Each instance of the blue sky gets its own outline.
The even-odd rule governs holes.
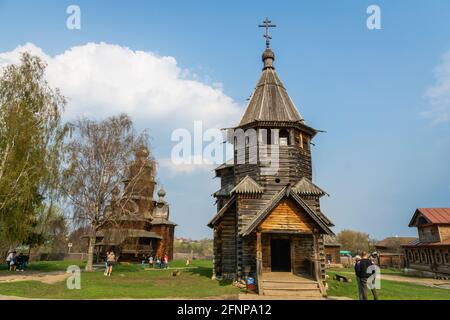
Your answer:
[[[275,65],[278,73],[301,114],[312,127],[328,131],[316,137],[313,152],[314,180],[332,196],[321,201],[323,210],[336,224],[335,232],[347,228],[364,231],[377,238],[393,235],[414,235],[416,231],[406,227],[416,207],[450,207],[450,123],[446,118],[449,112],[450,76],[450,31],[450,1],[419,1],[244,1],[10,1],[0,0],[0,53],[12,53],[16,47],[30,43],[52,57],[72,48],[90,43],[105,43],[174,58],[178,68],[190,71],[181,77],[214,88],[219,87],[222,95],[228,99],[229,121],[236,124],[261,70],[260,56],[264,48],[263,31],[256,26],[268,15],[277,26],[272,32],[272,47],[276,55]],[[171,204],[171,218],[179,224],[177,235],[195,238],[210,237],[211,233],[206,224],[215,211],[212,193],[219,187],[210,169],[175,173],[161,165],[158,175],[166,190]],[[168,158],[174,143],[169,140],[172,130],[180,126],[191,129],[193,125],[191,120],[171,122],[171,118],[134,117],[139,129],[149,128],[153,138],[153,149],[157,159]],[[366,26],[366,7],[376,3],[381,9],[382,30],[368,30]],[[81,30],[67,30],[66,25],[66,7],[76,3],[81,9]],[[205,104],[195,109],[198,115],[217,112]],[[85,101],[86,108],[108,109]],[[112,61],[112,67],[120,66],[122,60]],[[441,111],[433,111],[435,99]],[[183,113],[190,106],[180,104]],[[103,111],[94,114],[100,118]],[[431,110],[428,117],[422,114]]]

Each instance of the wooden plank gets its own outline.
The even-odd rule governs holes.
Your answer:
[[[315,225],[314,221],[309,217],[306,213],[302,212],[298,205],[295,205],[292,200],[288,199],[284,199],[280,203],[269,215],[261,224],[260,227],[261,230],[279,230],[288,231],[307,232],[311,232]]]

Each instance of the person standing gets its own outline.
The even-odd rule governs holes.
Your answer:
[[[156,266],[159,270],[161,267],[161,261],[160,257],[157,257],[156,260]]]
[[[11,268],[14,263],[14,258],[15,256],[14,251],[9,251],[7,256],[6,261],[8,269],[8,271],[11,271]]]
[[[150,268],[154,268],[154,260],[152,255],[150,255],[148,259],[149,261],[149,266]]]
[[[107,276],[111,276],[112,270],[115,263],[116,258],[114,252],[112,251],[108,254],[107,259],[107,268],[108,266],[107,272]]]
[[[22,252],[20,252],[16,259],[17,271],[21,271],[23,272],[25,268],[25,257]]]
[[[107,259],[110,253],[109,249],[106,253],[105,268],[105,270],[104,275],[107,276],[108,274],[108,266]]]
[[[145,266],[147,259],[146,255],[144,253],[142,256],[141,262],[141,266],[142,270],[145,270]]]
[[[168,256],[166,253],[163,258],[163,260],[164,268],[168,268]]]
[[[361,287],[361,283],[359,275],[360,271],[360,267],[359,263],[361,259],[361,257],[360,255],[356,255],[355,258],[355,263],[354,268],[355,272],[356,282],[357,283],[359,300],[363,300],[362,297],[361,293],[362,291]]]
[[[368,257],[368,256],[367,252],[363,252],[361,260],[356,264],[355,265],[355,272],[357,276],[358,278],[359,276],[359,294],[360,300],[368,300],[367,293],[367,284],[368,278],[372,276],[373,272],[371,273],[368,272],[369,267],[373,265],[373,263]],[[372,291],[373,296],[374,294],[374,299],[376,300],[379,298],[375,290],[375,293],[373,288]]]

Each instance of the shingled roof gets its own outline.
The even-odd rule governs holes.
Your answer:
[[[324,244],[325,246],[334,247],[340,247],[341,245],[337,239],[337,237],[332,235],[325,234],[323,240],[324,238]]]
[[[225,213],[236,201],[236,197],[234,194],[223,206],[215,215],[210,221],[207,225],[208,226],[212,228],[216,223]]]
[[[264,192],[264,191],[263,187],[262,187],[249,176],[247,176],[242,180],[232,189],[230,193],[245,194],[260,194]]]
[[[313,183],[308,179],[308,178],[304,177],[292,188],[292,191],[296,192],[297,194],[304,195],[308,195],[319,196],[328,195],[326,192]]]
[[[226,197],[230,195],[232,190],[234,187],[234,185],[230,183],[225,185],[220,189],[214,193],[213,194],[214,197],[218,197],[223,196],[221,197],[225,196]]]
[[[272,62],[275,58],[274,54],[269,47],[263,54],[264,68],[256,87],[253,92],[248,103],[246,110],[239,124],[241,126],[257,121],[292,122],[302,122],[303,120],[289,96],[283,84],[275,71]]]
[[[386,248],[397,247],[409,244],[418,239],[415,237],[388,237],[384,239],[375,243],[375,247],[378,248]]]

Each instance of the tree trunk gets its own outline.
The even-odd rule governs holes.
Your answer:
[[[89,272],[93,271],[93,260],[95,244],[96,239],[94,234],[94,236],[89,236],[88,254],[86,266],[85,270]]]

